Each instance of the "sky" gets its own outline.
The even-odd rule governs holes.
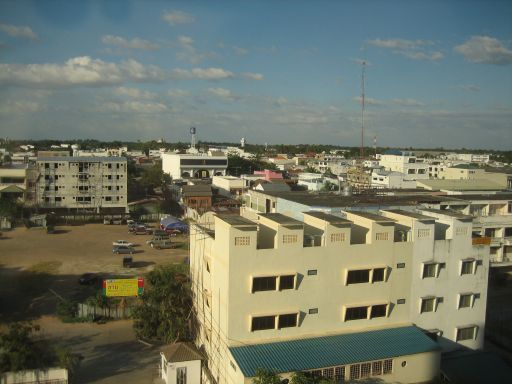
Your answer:
[[[84,139],[142,141],[162,138],[168,142],[189,141],[189,127],[196,126],[198,140],[238,142],[244,136],[249,143],[328,144],[347,146],[360,146],[363,124],[365,144],[391,147],[512,149],[512,1],[395,1],[255,0],[221,1],[56,1],[1,0],[0,5],[0,137],[15,139]],[[365,74],[365,110],[362,124],[361,103],[363,67]]]

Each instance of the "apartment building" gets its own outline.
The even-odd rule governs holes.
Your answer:
[[[111,213],[127,213],[127,163],[126,158],[120,157],[38,157],[33,168],[30,182],[33,196],[33,203],[43,208],[76,210],[100,213],[106,212]]]
[[[439,374],[439,346],[447,350],[462,346],[474,349],[482,347],[484,328],[489,246],[485,244],[472,244],[471,218],[432,211],[415,214],[398,210],[387,210],[378,214],[360,211],[344,211],[345,218],[319,212],[305,212],[301,221],[279,214],[260,214],[256,221],[236,216],[215,218],[213,227],[206,224],[194,226],[191,233],[191,270],[195,311],[200,325],[196,344],[203,347],[208,357],[209,376],[219,383],[249,383],[257,367],[272,369],[287,377],[293,371],[308,371],[331,378],[350,380],[374,375],[386,382],[425,382]],[[413,350],[403,344],[409,337],[415,339]],[[440,341],[436,344],[412,323]]]
[[[390,171],[400,172],[404,174],[404,180],[416,180],[429,179],[429,164],[411,154],[406,152],[402,152],[399,154],[382,154],[380,158],[379,165]]]
[[[17,198],[24,199],[27,183],[26,179],[27,167],[23,163],[18,165],[10,165],[0,166],[0,198],[4,197],[7,198]]]
[[[163,172],[168,173],[173,179],[192,178],[209,178],[215,175],[218,176],[225,176],[228,164],[228,159],[226,155],[190,154],[163,153],[161,156],[162,160],[162,168]]]

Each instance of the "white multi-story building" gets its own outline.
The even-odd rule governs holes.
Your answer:
[[[226,155],[222,155],[210,156],[206,154],[186,154],[164,153],[161,155],[162,161],[162,170],[174,179],[191,178],[209,178],[213,176],[225,176],[228,164],[228,159]]]
[[[439,374],[439,347],[412,323],[441,338],[443,347],[462,346],[478,349],[482,345],[487,281],[488,245],[472,246],[471,221],[466,217],[451,217],[436,211],[421,215],[395,210],[373,214],[365,212],[344,211],[345,218],[318,212],[305,212],[303,222],[280,214],[262,214],[254,221],[239,216],[215,217],[214,222],[193,226],[191,233],[191,274],[195,311],[199,325],[196,344],[203,347],[208,359],[208,377],[213,377],[216,383],[249,383],[257,368],[267,368],[287,377],[293,372],[304,371],[339,380],[350,380],[376,376],[386,382],[428,382]]]
[[[418,159],[415,155],[404,153],[402,154],[382,154],[380,158],[379,165],[390,171],[400,172],[404,174],[404,180],[416,180],[429,179],[429,164],[425,163],[422,159]]]
[[[400,172],[388,171],[380,169],[373,169],[371,176],[371,188],[398,189],[416,188],[416,180],[405,180],[405,175]]]
[[[38,157],[34,167],[31,171],[30,189],[32,189],[33,202],[42,208],[84,210],[100,213],[105,212],[125,213],[127,209],[127,159],[122,157]]]

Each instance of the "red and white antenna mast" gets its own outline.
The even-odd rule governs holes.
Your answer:
[[[361,84],[361,140],[360,155],[361,159],[364,158],[364,122],[365,100],[365,75],[366,59],[361,62],[362,67]]]

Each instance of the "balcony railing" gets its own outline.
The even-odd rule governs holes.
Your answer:
[[[475,245],[490,245],[492,239],[489,237],[474,237],[476,238],[472,238],[472,244]]]

